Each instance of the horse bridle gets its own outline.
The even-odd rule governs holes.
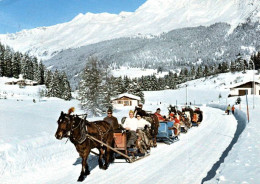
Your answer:
[[[75,130],[79,127],[80,129],[80,138],[78,139],[75,137],[70,133],[69,137],[75,142],[79,144],[81,144],[86,140],[87,136],[87,127],[85,125],[85,117],[84,119],[80,118],[80,120],[77,126],[73,127],[74,121],[75,123],[75,116],[71,116],[73,117],[73,123],[69,132],[71,132]]]

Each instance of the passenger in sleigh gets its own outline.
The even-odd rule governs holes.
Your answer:
[[[169,115],[168,119],[170,120],[168,121],[174,121],[174,117],[175,115],[172,111]]]
[[[160,108],[157,108],[156,112],[154,113],[158,118],[158,119],[160,122],[167,121],[165,116],[163,116],[160,114],[161,110]]]
[[[127,148],[130,148],[135,146],[135,143],[137,139],[136,129],[137,131],[138,122],[136,118],[134,117],[134,113],[131,109],[129,112],[129,117],[126,118],[124,124],[123,123],[123,128],[125,128],[127,136]]]
[[[180,133],[180,121],[177,117],[176,115],[173,115],[174,124],[173,127],[168,127],[170,128],[168,129],[173,131],[172,135],[175,135],[174,139],[178,139],[176,140],[180,139],[178,137]]]
[[[150,123],[144,119],[142,118],[141,114],[137,113],[136,115],[137,119],[137,138],[138,136],[137,142],[137,146],[141,153],[145,153],[145,151],[150,149],[150,147],[152,144],[149,139],[147,134],[149,134],[149,132],[148,128],[150,127]]]

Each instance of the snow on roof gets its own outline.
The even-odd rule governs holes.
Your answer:
[[[240,86],[249,82],[254,82],[252,80],[249,80],[245,81],[231,85],[228,87],[226,88],[234,88]],[[255,80],[255,81],[256,84],[260,84],[260,81],[259,80]]]
[[[113,98],[111,98],[111,100],[115,100],[121,98],[125,96],[126,97],[137,100],[141,100],[142,99],[138,96],[133,95],[128,93],[124,93],[122,94],[121,94]]]

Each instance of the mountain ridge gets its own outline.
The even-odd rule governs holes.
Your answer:
[[[44,60],[49,59],[64,49],[75,48],[92,44],[107,40],[124,37],[129,37],[141,35],[145,36],[150,35],[158,35],[176,29],[188,27],[207,26],[219,22],[224,22],[231,25],[231,31],[240,23],[246,21],[249,17],[256,21],[259,20],[260,4],[257,0],[224,0],[220,1],[210,0],[181,0],[148,0],[134,12],[122,12],[118,14],[103,13],[97,14],[89,13],[76,15],[70,22],[58,24],[53,26],[36,28],[29,30],[24,30],[15,34],[0,35],[0,41],[12,47],[16,50],[23,52],[27,52]]]

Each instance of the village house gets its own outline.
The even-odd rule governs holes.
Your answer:
[[[230,87],[230,92],[229,97],[236,96],[242,96],[247,94],[250,95],[260,95],[260,83],[259,81],[255,81],[255,86],[253,81],[248,81],[234,85]]]
[[[126,93],[122,93],[124,94],[121,94],[116,97],[111,99],[113,107],[116,108],[127,106],[132,107],[138,106],[139,102],[140,104],[141,99],[140,97],[130,94]]]
[[[19,78],[20,79],[13,79],[5,83],[7,85],[19,85],[20,87],[31,86],[35,86],[39,84],[35,81],[30,80],[26,79],[23,79],[23,77],[20,73]]]

